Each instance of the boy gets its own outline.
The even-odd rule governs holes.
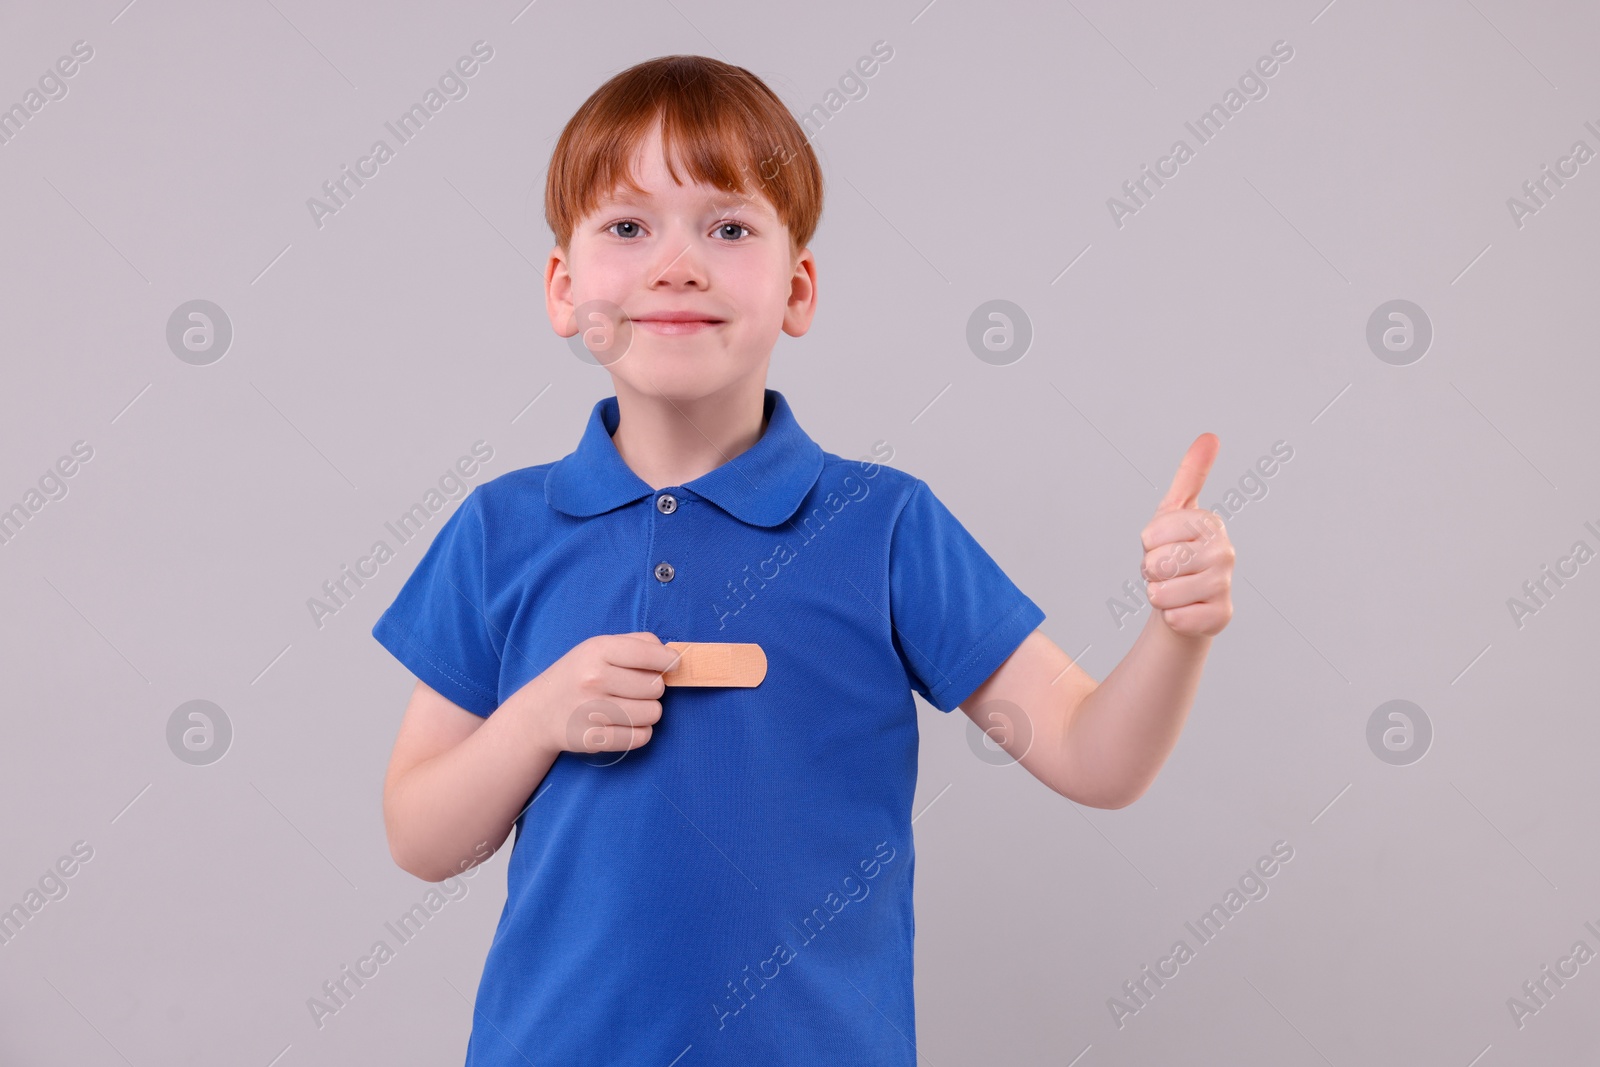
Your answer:
[[[545,208],[556,242],[546,269],[547,310],[559,335],[584,331],[617,391],[595,405],[577,449],[561,460],[513,471],[477,487],[448,520],[372,634],[419,678],[402,723],[383,792],[386,827],[395,862],[424,880],[441,880],[487,858],[516,827],[506,902],[477,994],[468,1065],[914,1065],[912,809],[918,738],[913,689],[941,711],[1003,708],[1015,719],[1001,744],[1048,787],[1080,803],[1115,809],[1142,795],[1176,742],[1212,636],[1228,622],[1232,549],[1217,517],[1193,506],[1218,443],[1202,434],[1142,537],[1153,612],[1124,661],[1098,684],[1037,628],[1044,617],[919,479],[877,463],[847,461],[815,444],[765,377],[777,332],[804,335],[816,307],[816,264],[808,247],[821,212],[821,171],[801,130],[776,96],[748,71],[699,56],[668,56],[634,66],[605,83],[574,115],[553,150]],[[666,641],[757,643],[768,665],[757,686],[666,688],[663,677],[679,660]]]

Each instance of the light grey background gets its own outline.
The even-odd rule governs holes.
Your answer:
[[[428,890],[389,860],[379,807],[382,775],[412,678],[368,635],[444,516],[318,629],[306,605],[481,438],[495,453],[473,482],[567,454],[609,378],[574,358],[543,312],[543,172],[562,123],[608,75],[671,51],[711,54],[753,70],[798,113],[820,104],[879,39],[895,54],[815,135],[829,191],[818,239],[820,313],[807,337],[780,339],[770,378],[824,448],[852,457],[888,440],[896,466],[922,476],[1048,615],[1044,630],[1098,678],[1119,662],[1145,616],[1117,625],[1107,603],[1138,570],[1138,534],[1197,432],[1223,443],[1200,503],[1215,506],[1281,440],[1294,454],[1228,524],[1238,552],[1233,623],[1217,638],[1183,739],[1148,795],[1120,812],[1081,808],[969,748],[968,720],[925,707],[916,829],[919,1063],[960,1064],[1550,1065],[1589,1062],[1600,1048],[1600,962],[1589,963],[1519,1028],[1506,1002],[1600,925],[1595,668],[1600,563],[1590,562],[1519,628],[1506,603],[1581,540],[1600,550],[1595,302],[1600,160],[1589,163],[1519,228],[1506,201],[1581,140],[1600,151],[1599,17],[1591,4],[1547,2],[929,4],[535,3],[104,2],[7,5],[0,14],[0,105],[11,106],[79,39],[95,54],[0,152],[0,507],[15,504],[80,439],[94,455],[0,552],[5,687],[0,908],[15,906],[79,840],[94,854],[0,952],[0,1063],[34,1065],[460,1063],[480,968],[504,898],[503,854],[319,1030],[306,1003]],[[468,88],[319,229],[305,204],[480,39],[495,49]],[[1295,53],[1218,136],[1119,228],[1106,205],[1280,39]],[[165,343],[168,316],[192,299],[213,300],[233,323],[232,348],[208,367],[181,362]],[[967,317],[993,298],[1023,307],[1035,334],[1025,358],[995,367],[967,349]],[[219,704],[235,731],[224,759],[193,767],[167,748],[168,717],[194,698]],[[1368,317],[1395,298],[1423,307],[1435,337],[1420,361],[1393,367],[1366,345]],[[1394,698],[1417,703],[1435,731],[1424,759],[1395,767],[1367,746],[1368,717]],[[1295,853],[1209,945],[1185,931],[1280,840]],[[1107,1002],[1182,937],[1196,956],[1119,1028]]]

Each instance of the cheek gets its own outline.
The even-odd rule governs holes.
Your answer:
[[[713,279],[713,290],[719,283],[723,290],[723,298],[739,310],[739,333],[754,332],[763,334],[777,329],[781,326],[789,291],[786,281],[782,282],[767,274],[757,277],[748,275]]]
[[[595,247],[579,243],[575,240],[568,259],[568,268],[573,280],[574,293],[580,303],[586,299],[607,299],[624,305],[626,296],[642,287],[643,283],[638,276],[642,261],[637,257],[629,257],[620,250]]]
[[[776,264],[770,276],[771,280],[766,289],[765,299],[776,321],[780,322],[790,299],[793,286],[793,274],[787,271],[787,261]]]
[[[574,271],[574,292],[582,299],[605,299],[626,306],[628,295],[640,287],[625,264],[617,262],[614,257],[594,256],[583,261]]]

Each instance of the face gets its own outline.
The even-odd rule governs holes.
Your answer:
[[[780,330],[796,337],[807,331],[815,306],[815,264],[809,249],[791,255],[789,232],[767,200],[699,183],[678,185],[668,173],[658,126],[643,142],[632,169],[646,196],[619,190],[574,227],[569,250],[553,249],[546,271],[547,309],[557,334],[567,338],[604,320],[575,321],[574,310],[596,300],[619,307],[630,321],[631,337],[622,356],[600,355],[619,390],[692,402],[764,376]],[[663,315],[692,316],[695,321],[673,322]]]

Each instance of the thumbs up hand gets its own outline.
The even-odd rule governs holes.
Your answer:
[[[1141,572],[1147,583],[1147,597],[1167,627],[1177,633],[1190,636],[1211,636],[1221,631],[1232,617],[1231,580],[1235,554],[1222,520],[1215,512],[1196,506],[1197,499],[1217,453],[1220,440],[1213,434],[1203,433],[1191,444],[1168,490],[1140,537],[1145,551]]]

